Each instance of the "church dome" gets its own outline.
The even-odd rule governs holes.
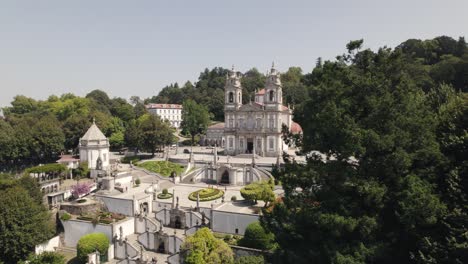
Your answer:
[[[302,127],[297,123],[296,122],[292,122],[291,125],[290,132],[294,134],[298,134],[302,133]]]

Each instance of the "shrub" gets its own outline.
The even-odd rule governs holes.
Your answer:
[[[236,259],[234,263],[237,264],[264,264],[265,262],[264,257],[261,255],[257,256],[253,255],[249,256],[242,256]]]
[[[162,194],[167,195],[168,193],[168,189],[164,188],[162,191]]]
[[[99,221],[99,223],[107,224],[111,224],[113,221],[113,219],[109,218],[100,218]]]
[[[243,239],[239,240],[239,245],[246,247],[254,248],[259,249],[269,249],[273,248],[274,242],[274,236],[272,233],[268,233],[260,224],[259,222],[253,222],[247,226]]]
[[[84,203],[88,200],[84,199],[81,199],[77,200],[77,203]]]
[[[94,218],[90,216],[80,216],[76,218],[79,220],[88,221],[92,221]]]
[[[71,186],[71,192],[73,196],[73,197],[78,198],[82,195],[90,192],[90,188],[89,184],[85,183],[78,183],[75,185]]]
[[[105,234],[101,233],[91,233],[80,238],[77,245],[77,257],[80,263],[87,263],[87,255],[96,251],[98,251],[101,255],[106,254],[109,247],[109,240]]]
[[[141,181],[138,177],[135,181],[136,186],[137,185],[140,185]]]
[[[235,195],[231,197],[231,201],[237,201],[237,197]]]
[[[58,253],[54,252],[44,252],[38,255],[32,254],[28,257],[27,262],[29,264],[65,264],[65,257],[62,255]],[[25,262],[19,262],[22,263],[27,263]]]
[[[60,218],[61,220],[66,221],[70,220],[71,219],[71,215],[67,213],[64,213]]]

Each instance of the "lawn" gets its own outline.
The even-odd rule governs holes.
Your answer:
[[[138,163],[137,166],[145,169],[149,171],[157,173],[165,177],[169,177],[174,170],[178,176],[179,175],[185,170],[185,167],[181,165],[167,161],[146,161],[148,162]]]

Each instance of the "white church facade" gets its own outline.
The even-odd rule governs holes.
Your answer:
[[[250,102],[246,104],[242,104],[242,88],[240,80],[241,76],[232,69],[228,74],[226,78],[225,89],[225,107],[224,140],[225,154],[230,155],[249,154],[254,153],[261,156],[272,157],[278,157],[289,148],[282,139],[282,125],[284,124],[289,128],[296,128],[300,126],[292,121],[292,110],[283,105],[282,91],[282,87],[280,79],[280,73],[275,69],[273,65],[267,77],[266,84],[264,89],[256,93],[254,102]]]

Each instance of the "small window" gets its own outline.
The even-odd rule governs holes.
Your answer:
[[[233,98],[233,94],[231,91],[229,94],[229,100],[228,98],[229,103],[232,103],[234,99]]]
[[[229,138],[229,148],[233,148],[233,138]]]
[[[274,140],[275,139],[271,138],[269,140],[269,147],[270,149],[274,149]]]
[[[236,234],[240,233],[239,232],[238,228],[236,228],[235,231]]]
[[[272,89],[269,93],[269,95],[270,101],[274,101],[274,92]]]

